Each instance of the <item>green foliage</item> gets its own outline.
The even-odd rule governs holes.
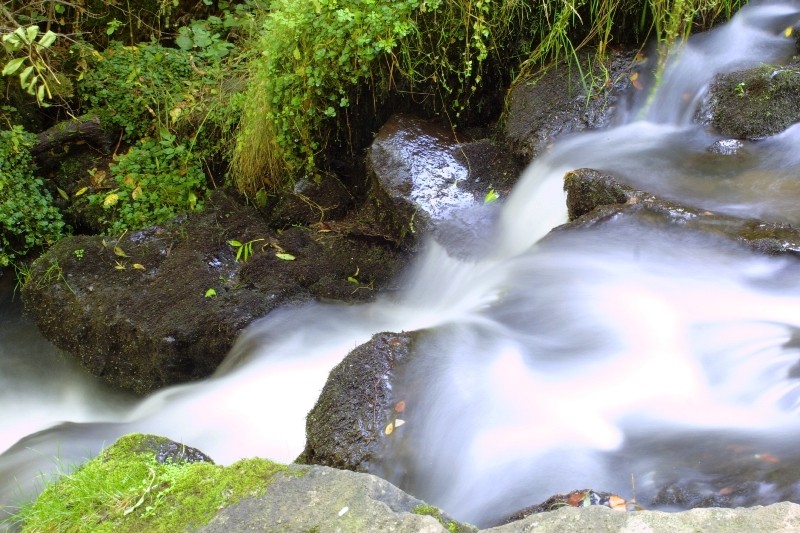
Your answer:
[[[31,95],[35,96],[39,105],[47,105],[45,100],[52,97],[49,83],[60,83],[50,68],[45,57],[45,51],[56,42],[57,34],[49,30],[41,34],[39,27],[35,25],[25,27],[19,26],[14,31],[7,33],[2,36],[3,47],[8,55],[12,57],[4,66],[1,75],[8,76],[18,74],[20,84],[23,89]]]
[[[182,212],[202,208],[201,198],[206,191],[204,174],[197,156],[188,150],[185,144],[177,143],[174,136],[165,133],[159,141],[147,138],[116,159],[110,167],[111,176],[116,186],[109,191],[95,193],[88,196],[89,205],[102,206],[104,213],[100,221],[112,235],[127,230],[133,230],[162,223]]]
[[[19,126],[15,126],[8,130],[0,130],[0,267],[7,266],[16,259],[23,256],[32,250],[50,245],[59,239],[67,230],[60,213],[52,204],[52,197],[44,186],[43,180],[34,176],[33,171],[34,166],[28,150],[38,142],[34,135],[26,132]]]
[[[245,459],[226,467],[203,462],[191,463],[159,463],[152,452],[143,452],[136,448],[146,436],[131,435],[122,438],[113,446],[74,472],[47,486],[35,502],[24,506],[12,521],[21,525],[22,532],[43,531],[76,532],[81,531],[108,532],[171,532],[193,529],[208,522],[221,507],[232,505],[242,498],[263,493],[275,475],[288,469],[264,459]]]
[[[346,121],[346,112],[351,103],[368,93],[381,100],[401,84],[405,91],[436,92],[438,105],[458,114],[466,105],[481,78],[481,66],[491,47],[491,30],[505,24],[493,0],[458,1],[426,0],[276,0],[263,22],[260,38],[254,45],[260,53],[251,64],[251,79],[238,135],[234,163],[234,176],[241,191],[251,196],[265,185],[275,189],[300,176],[318,177],[318,155],[325,149],[331,129]]]
[[[567,0],[561,1],[497,0],[275,0],[263,19],[259,39],[252,44],[258,53],[251,63],[251,80],[238,132],[232,172],[239,190],[252,198],[262,187],[281,188],[301,177],[319,178],[324,153],[333,132],[347,130],[350,104],[364,98],[371,98],[375,106],[398,92],[457,122],[487,81],[498,91],[520,72],[527,74],[554,60],[577,60],[577,49],[593,43],[601,60],[610,44],[626,31],[642,38],[651,33],[666,44],[686,33],[693,23],[707,24],[721,16],[729,16],[744,0]]]
[[[167,48],[156,44],[142,44],[138,46],[125,46],[116,41],[102,55],[102,59],[85,76],[79,87],[82,98],[91,110],[100,114],[106,123],[124,130],[126,139],[131,140],[154,134],[161,128],[170,126],[171,118],[181,108],[181,104],[191,98],[191,93],[202,85],[203,79],[194,71],[202,68],[188,51]]]

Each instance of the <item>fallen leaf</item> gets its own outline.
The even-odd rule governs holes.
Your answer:
[[[394,423],[395,428],[399,427],[405,424],[405,421],[401,419],[396,419]]]
[[[103,202],[103,206],[104,208],[108,208],[114,206],[119,200],[119,195],[115,193],[110,193],[110,194],[106,196]]]
[[[275,253],[276,257],[282,260],[291,261],[295,260],[296,259],[293,255],[286,253]]]
[[[384,431],[385,435],[391,435],[393,432],[395,427],[394,422],[390,422],[386,427]]]
[[[627,511],[627,502],[622,498],[615,495],[611,495],[608,500],[608,507],[614,510],[623,511]]]
[[[401,400],[396,403],[394,407],[395,412],[400,413],[404,412],[405,410],[405,401]]]
[[[115,254],[116,255],[120,257],[128,257],[128,256],[121,247],[117,246],[114,246],[113,250]]]
[[[133,265],[132,263],[132,268],[136,269],[137,270],[142,270],[142,271],[146,270],[143,264],[135,263]]]

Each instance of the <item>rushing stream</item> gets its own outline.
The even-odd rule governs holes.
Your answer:
[[[463,520],[484,524],[557,493],[587,487],[632,497],[632,476],[640,503],[681,509],[680,486],[721,495],[719,481],[729,479],[731,487],[755,483],[764,503],[800,497],[800,333],[800,263],[754,254],[728,241],[680,227],[620,219],[590,230],[562,233],[539,244],[538,240],[567,217],[561,183],[565,172],[584,166],[612,172],[638,188],[699,208],[779,222],[800,222],[800,127],[745,146],[746,157],[724,158],[705,149],[719,139],[692,119],[714,74],[764,63],[781,64],[790,60],[796,45],[782,30],[800,21],[800,2],[748,5],[727,25],[695,38],[676,51],[655,96],[619,113],[617,127],[565,139],[527,169],[503,207],[492,242],[471,259],[453,257],[433,241],[409,272],[402,293],[362,306],[315,305],[275,312],[248,329],[213,380],[166,389],[140,401],[112,393],[75,370],[35,334],[13,303],[0,309],[0,418],[3,426],[0,462],[0,503],[11,505],[35,489],[38,474],[91,455],[125,432],[153,432],[197,447],[223,465],[253,454],[289,462],[303,450],[305,419],[334,364],[377,332],[425,330],[413,366],[400,377],[394,392],[408,401],[407,423],[379,466],[391,482]]]

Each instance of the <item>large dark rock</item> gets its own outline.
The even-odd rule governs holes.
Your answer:
[[[739,139],[757,139],[779,133],[800,120],[800,65],[781,67],[769,65],[763,65],[758,67],[717,76],[710,89],[706,104],[701,112],[703,119],[722,135]]]
[[[200,379],[211,374],[226,355],[238,332],[253,320],[286,303],[319,299],[362,301],[369,299],[391,279],[404,258],[390,246],[349,238],[336,231],[294,226],[280,233],[271,230],[255,210],[243,206],[221,193],[217,193],[203,212],[180,217],[168,224],[112,238],[97,236],[78,236],[62,239],[32,265],[29,279],[22,291],[26,310],[49,340],[78,359],[85,368],[117,387],[143,394],[167,385]],[[236,261],[237,250],[227,242],[231,239],[251,244],[253,253]],[[277,253],[289,253],[295,260],[280,259]]]
[[[307,417],[307,445],[299,461],[310,464],[317,464],[363,472],[371,471],[371,463],[383,446],[383,438],[391,437],[398,419],[402,420],[403,406],[392,394],[392,378],[396,367],[408,358],[417,334],[411,333],[378,333],[368,342],[356,348],[338,365],[333,369],[317,403]]]
[[[630,80],[633,67],[634,52],[612,52],[605,66],[593,58],[593,51],[583,57],[580,68],[562,63],[535,73],[529,77],[516,81],[508,95],[508,107],[505,120],[505,135],[517,157],[526,162],[541,155],[557,137],[586,130],[602,128],[610,124],[616,108],[625,95],[631,91],[632,84]]]

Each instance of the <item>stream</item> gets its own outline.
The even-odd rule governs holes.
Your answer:
[[[800,224],[800,125],[763,140],[744,143],[744,157],[723,157],[705,150],[720,139],[694,119],[713,75],[766,63],[785,65],[795,52],[795,41],[783,31],[800,21],[800,2],[752,2],[727,24],[675,48],[657,92],[618,112],[613,128],[567,137],[528,167],[501,209],[490,243],[479,243],[470,258],[455,257],[432,241],[402,280],[403,291],[363,306],[313,305],[276,311],[247,328],[215,376],[203,382],[172,387],[140,400],[112,391],[84,374],[39,336],[7,289],[0,310],[0,390],[0,503],[7,512],[36,493],[44,478],[97,453],[125,432],[153,432],[198,448],[223,465],[254,455],[290,463],[304,449],[306,413],[312,408],[330,371],[348,352],[378,332],[425,330],[414,365],[400,376],[394,393],[409,405],[402,437],[388,448],[378,468],[397,486],[465,521],[485,525],[557,493],[586,488],[634,497],[647,508],[677,510],[698,504],[719,504],[721,496],[758,493],[761,504],[800,498],[800,264],[794,258],[761,256],[714,235],[650,221],[619,218],[587,230],[564,232],[538,243],[552,228],[566,221],[562,176],[570,170],[586,167],[613,173],[629,185],[693,207],[774,222]]]

